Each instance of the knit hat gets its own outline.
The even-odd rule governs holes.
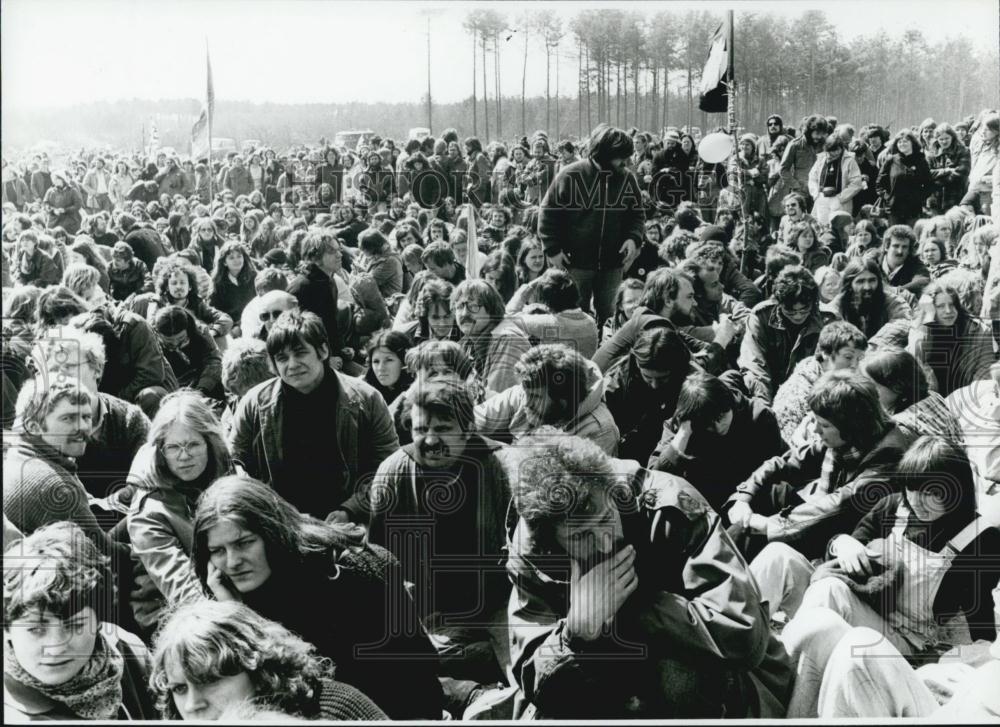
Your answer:
[[[745,141],[747,141],[754,145],[757,143],[757,138],[755,134],[751,133],[745,133],[739,138],[739,142],[742,143]]]
[[[286,251],[281,248],[274,248],[266,253],[263,257],[264,262],[268,266],[280,267],[287,266],[288,262]]]
[[[680,143],[681,139],[679,132],[675,130],[670,130],[665,133],[663,138],[665,142],[669,140],[675,142]]]
[[[728,240],[725,232],[723,228],[713,225],[705,225],[699,232],[699,241],[703,242],[711,240],[719,241],[725,244]]]
[[[112,257],[122,259],[130,262],[133,258],[133,251],[130,245],[122,241],[117,241],[113,247],[112,253]]]
[[[780,115],[776,114],[772,114],[767,118],[767,122],[769,125],[771,121],[777,121],[783,128],[784,126],[783,120]]]

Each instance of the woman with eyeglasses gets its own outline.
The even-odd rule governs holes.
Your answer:
[[[192,390],[181,390],[165,397],[151,425],[147,441],[137,453],[127,480],[136,488],[127,520],[127,528],[135,564],[134,574],[136,587],[130,598],[136,620],[147,636],[154,631],[165,608],[170,605],[204,595],[192,565],[194,507],[200,494],[215,480],[233,471],[231,456],[223,435],[220,423],[207,399]]]

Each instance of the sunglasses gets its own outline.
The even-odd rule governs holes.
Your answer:
[[[284,311],[278,310],[276,311],[264,311],[260,312],[259,317],[260,322],[267,322],[278,318]]]

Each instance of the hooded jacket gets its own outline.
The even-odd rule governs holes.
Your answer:
[[[514,441],[529,433],[542,424],[535,413],[528,408],[528,394],[519,383],[475,406],[476,431],[485,436],[503,441]],[[599,369],[593,362],[588,361],[587,376],[588,392],[583,401],[578,403],[572,419],[559,427],[566,434],[579,436],[594,442],[609,455],[614,456],[617,451],[619,432],[612,416],[604,402],[604,381]]]
[[[62,178],[65,183],[61,188],[53,186],[46,192],[43,202],[49,211],[48,228],[63,227],[71,238],[79,231],[82,221],[80,210],[84,205],[80,192],[68,182],[66,178],[58,173],[54,173],[53,177]],[[61,213],[56,213],[54,209],[62,209]]]
[[[519,689],[514,718],[603,718],[725,717],[782,718],[791,696],[793,673],[789,657],[770,628],[767,609],[746,564],[713,511],[696,489],[679,477],[641,469],[636,462],[612,460],[619,476],[627,479],[631,498],[610,498],[620,513],[625,541],[636,549],[638,588],[622,606],[612,623],[613,637],[587,643],[572,636],[566,627],[570,592],[568,558],[537,552],[525,521],[509,520],[507,571],[514,585],[509,608],[513,678]],[[668,679],[672,671],[661,672],[664,658],[677,664],[698,683],[686,689]],[[668,704],[672,696],[681,698],[683,706]],[[686,707],[705,711],[691,715],[683,713]]]
[[[634,175],[628,172],[618,173],[602,169],[590,158],[567,166],[558,173],[541,201],[538,234],[547,256],[565,253],[571,267],[588,270],[598,270],[621,267],[623,256],[619,251],[625,240],[631,238],[638,246],[644,238],[644,214],[640,187]]]

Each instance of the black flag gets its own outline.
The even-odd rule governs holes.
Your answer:
[[[723,21],[713,36],[709,56],[703,71],[699,95],[699,109],[706,112],[715,113],[726,112],[728,108],[728,89],[726,84],[732,82],[732,40],[728,23]]]

